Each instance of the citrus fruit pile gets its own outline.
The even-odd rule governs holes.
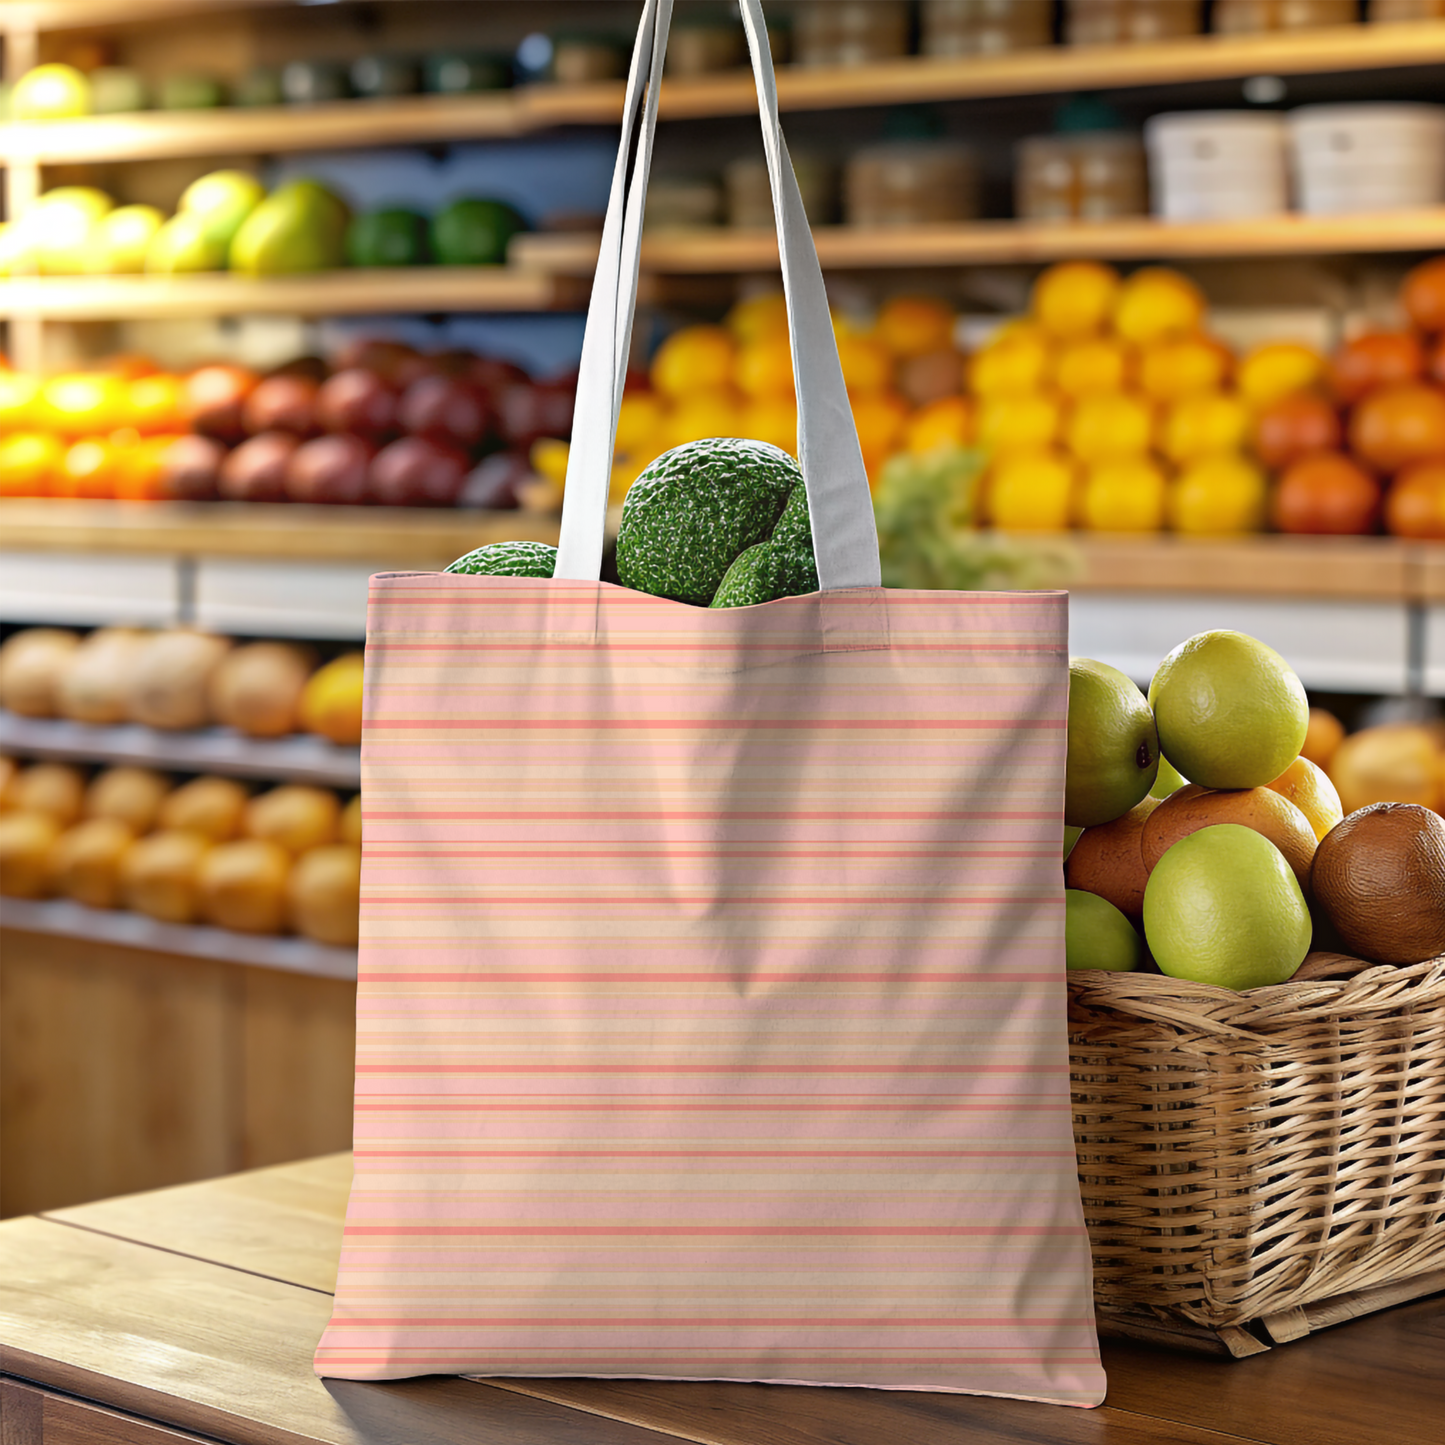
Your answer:
[[[126,908],[173,925],[201,922],[252,934],[296,933],[330,945],[356,945],[358,929],[361,846],[360,798],[345,803],[330,789],[286,784],[255,796],[235,779],[206,775],[183,782],[146,768],[123,766],[100,771],[88,781],[84,770],[61,762],[24,766],[0,757],[0,894],[24,898],[65,897],[94,908]]]
[[[1125,675],[1087,658],[1072,661],[1065,816],[1070,842],[1065,861],[1068,967],[1132,971],[1149,959],[1166,976],[1241,990],[1285,982],[1313,949],[1347,952],[1379,963],[1410,964],[1445,955],[1445,820],[1414,802],[1371,802],[1348,813],[1328,775],[1302,751],[1325,733],[1291,667],[1272,649],[1243,633],[1221,630],[1201,634],[1180,645],[1158,666],[1146,698]]]
[[[1445,815],[1445,723],[1385,722],[1348,735],[1339,719],[1325,709],[1311,708],[1309,732],[1301,754],[1328,774],[1347,812],[1382,802],[1415,803]]]

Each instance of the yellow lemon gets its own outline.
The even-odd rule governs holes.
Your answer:
[[[952,345],[955,315],[952,309],[938,298],[908,296],[892,299],[880,311],[875,329],[875,338],[897,358],[908,358],[946,349]]]
[[[325,737],[338,744],[354,745],[360,740],[362,716],[363,653],[352,651],[326,664],[311,675],[304,688],[298,706],[298,717],[302,728]]]
[[[1114,330],[1125,339],[1142,346],[1171,335],[1200,330],[1206,307],[1202,293],[1191,280],[1170,268],[1146,267],[1130,276],[1120,289],[1113,315]]]
[[[853,398],[853,411],[863,457],[871,483],[876,486],[883,466],[898,447],[910,411],[905,401],[894,393],[876,392]]]
[[[1161,435],[1161,449],[1170,460],[1181,465],[1201,457],[1237,451],[1244,445],[1249,425],[1248,410],[1237,396],[1215,392],[1186,397],[1174,404],[1166,414]]]
[[[1062,410],[1057,400],[1046,394],[1028,394],[1007,394],[985,397],[979,405],[977,432],[978,443],[992,454],[1023,450],[1030,451],[1046,450],[1058,435]]]
[[[667,397],[678,399],[688,397],[697,392],[716,391],[730,386],[735,362],[735,347],[730,333],[720,326],[699,325],[683,329],[670,336],[659,349],[652,363],[651,377],[654,388]]]
[[[658,440],[664,424],[666,412],[662,400],[654,393],[637,391],[625,394],[621,404],[615,446],[616,455],[632,458],[647,453],[651,456],[659,453]]]
[[[1105,329],[1116,303],[1120,289],[1120,277],[1112,267],[1093,261],[1073,261],[1054,265],[1041,274],[1034,285],[1032,295],[1032,315],[1046,331],[1060,338],[1073,338],[1095,334]]]
[[[535,442],[530,450],[529,461],[534,472],[559,486],[565,485],[570,456],[570,443],[554,438],[542,438]]]
[[[777,335],[758,339],[745,344],[738,354],[735,380],[740,389],[749,397],[790,396],[794,395],[794,381],[790,343],[787,334]]]
[[[738,402],[731,391],[719,389],[695,392],[675,406],[665,418],[661,431],[662,451],[691,442],[717,437],[736,437],[739,433],[740,416]]]
[[[1055,452],[1041,451],[1031,453],[1019,452],[1004,456],[991,471],[988,489],[990,518],[995,527],[1011,531],[1060,531],[1068,528],[1075,482],[1075,471],[1069,461]]]
[[[1071,452],[1082,462],[1091,463],[1112,457],[1142,454],[1149,450],[1156,429],[1153,408],[1143,399],[1127,393],[1101,393],[1083,397],[1074,406],[1065,430],[1065,441]]]
[[[1040,391],[1050,379],[1054,361],[1053,349],[1047,335],[1031,324],[1006,327],[973,357],[970,369],[971,390],[980,397]]]
[[[1153,532],[1162,530],[1165,521],[1166,479],[1160,467],[1147,456],[1114,457],[1096,464],[1087,471],[1082,488],[1079,509],[1081,524],[1089,530],[1128,532]]]
[[[894,366],[893,356],[882,343],[871,337],[845,332],[837,337],[839,355],[845,382],[852,396],[865,396],[887,391],[892,385]]]
[[[609,486],[609,503],[614,506],[621,504],[632,484],[653,458],[632,460],[616,461],[611,470]]]
[[[1236,385],[1241,396],[1250,407],[1259,409],[1296,392],[1312,388],[1322,381],[1326,368],[1325,358],[1308,346],[1286,342],[1265,344],[1254,348],[1240,361]]]
[[[797,433],[798,417],[796,403],[791,396],[760,397],[744,406],[740,426],[742,436],[772,444],[796,457],[798,448]]]
[[[736,303],[726,316],[724,324],[740,345],[778,335],[786,336],[788,331],[786,301],[783,291],[761,293]]]
[[[970,403],[965,397],[951,396],[934,402],[913,414],[905,425],[903,443],[908,452],[918,455],[929,453],[941,447],[964,447],[973,439],[973,411]]]
[[[1259,468],[1242,456],[1222,454],[1202,458],[1193,462],[1180,473],[1170,490],[1167,509],[1170,523],[1175,531],[1191,535],[1227,535],[1260,530],[1264,524],[1267,489],[1265,477]]]
[[[1167,404],[1189,395],[1219,391],[1227,380],[1232,362],[1232,355],[1224,345],[1213,338],[1201,334],[1168,338],[1147,346],[1142,350],[1139,374],[1140,389],[1154,401]]]
[[[1073,341],[1062,347],[1058,354],[1053,382],[1061,394],[1071,400],[1093,394],[1123,391],[1131,384],[1137,365],[1132,349],[1116,338],[1100,336]]]

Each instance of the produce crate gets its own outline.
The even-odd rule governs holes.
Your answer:
[[[1333,954],[1314,954],[1289,983],[1243,993],[1151,975],[1081,970],[1070,975],[1069,1015],[1074,1121],[1083,1203],[1093,1251],[1096,1305],[1101,1329],[1248,1355],[1359,1314],[1445,1289],[1445,958],[1407,967],[1385,967]]]

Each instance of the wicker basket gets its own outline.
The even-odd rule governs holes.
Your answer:
[[[1083,1201],[1093,1249],[1096,1304],[1102,1326],[1158,1338],[1212,1338],[1238,1356],[1266,1348],[1260,1326],[1277,1342],[1374,1308],[1445,1288],[1445,958],[1409,967],[1384,967],[1335,955],[1315,954],[1289,983],[1244,994],[1150,975],[1082,971],[1071,975],[1069,1011],[1075,1127]]]

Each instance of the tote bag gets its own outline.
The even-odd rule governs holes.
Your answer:
[[[640,222],[671,0],[648,0],[633,60],[624,131],[587,331],[557,575],[551,580],[436,574],[375,577],[370,598],[362,768],[365,813],[354,1170],[333,1315],[315,1356],[321,1375],[376,1380],[433,1373],[731,1380],[981,1393],[1087,1406],[1104,1397],[1071,1126],[1060,856],[1067,703],[1065,596],[882,591],[870,501],[817,261],[784,142],[759,0],[743,3],[778,217],[800,405],[800,444],[822,591],[741,609],[705,610],[599,582],[608,477],[635,293]],[[628,140],[640,110],[637,164],[628,190]]]

